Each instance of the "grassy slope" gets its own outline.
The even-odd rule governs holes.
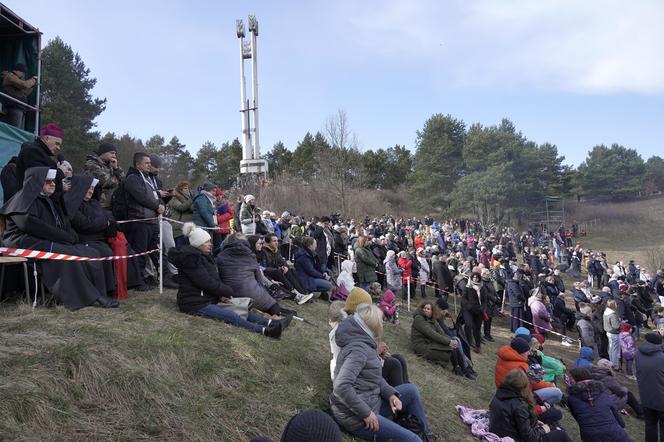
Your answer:
[[[0,440],[214,440],[247,441],[252,435],[263,434],[277,440],[288,419],[299,410],[313,407],[326,408],[330,388],[328,334],[326,315],[327,304],[321,302],[297,308],[314,325],[295,323],[278,342],[218,322],[177,313],[172,290],[163,294],[133,295],[117,312],[88,308],[72,313],[61,308],[32,310],[28,305],[0,304]],[[386,325],[386,339],[392,351],[406,354],[409,364],[411,380],[420,387],[433,430],[446,441],[473,439],[454,411],[456,403],[486,409],[494,391],[493,376],[496,349],[509,340],[504,319],[494,326],[497,342],[486,346],[482,355],[473,355],[480,378],[475,382],[453,376],[449,371],[416,358],[409,350],[410,318],[404,313],[401,326]],[[664,217],[664,199],[617,205],[580,205],[573,214],[579,221],[599,216],[602,223],[583,240],[583,246],[609,251],[609,259],[639,258],[643,251],[654,244],[664,244],[664,231],[658,224]],[[563,347],[557,342],[549,342],[545,349],[571,363],[576,357],[576,349]],[[643,424],[633,418],[627,418],[627,430],[637,441],[642,439]],[[571,416],[565,412],[564,426],[577,441],[579,432]],[[622,378],[633,389],[635,384]]]
[[[174,292],[155,294],[134,297],[115,312],[89,308],[72,314],[60,308],[31,310],[27,305],[7,306],[1,311],[0,334],[3,345],[0,355],[0,434],[7,439],[49,440],[218,440],[241,441],[259,433],[277,439],[288,419],[299,410],[312,407],[325,407],[331,386],[328,373],[328,329],[325,318],[327,303],[318,302],[298,309],[316,325],[297,323],[278,342],[220,323],[177,313],[174,306]],[[386,325],[386,339],[393,351],[407,354],[411,379],[420,387],[434,431],[446,440],[471,440],[468,431],[455,414],[454,405],[461,404],[486,409],[494,391],[492,371],[498,346],[509,341],[503,322],[495,329],[496,343],[486,346],[483,354],[474,358],[480,378],[475,382],[453,376],[449,371],[428,363],[411,354],[408,344],[410,321],[406,314],[402,325]],[[571,362],[576,352],[551,341],[547,348]],[[628,429],[637,439],[641,438],[641,423],[629,417]],[[578,434],[572,418],[568,414],[563,422],[575,438]]]
[[[633,202],[621,203],[585,203],[577,204],[573,202],[566,205],[568,212],[567,218],[582,221],[598,218],[599,222],[589,229],[587,238],[583,238],[584,248],[591,247],[595,250],[599,250],[607,252],[610,262],[621,259],[626,263],[629,259],[634,259],[643,264],[647,261],[646,251],[655,248],[664,249],[664,229],[661,225],[664,221],[664,197],[654,197]]]

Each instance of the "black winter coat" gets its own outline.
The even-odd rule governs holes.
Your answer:
[[[47,167],[50,169],[56,169],[56,193],[62,193],[62,179],[65,177],[63,172],[57,168],[57,162],[53,159],[53,155],[44,142],[37,138],[31,142],[25,142],[21,147],[16,163],[16,176],[18,189],[22,188],[26,170],[32,167]]]
[[[638,347],[635,360],[636,372],[640,397],[642,406],[659,411],[664,411],[664,353],[661,346],[647,342]]]
[[[480,295],[478,296],[477,292],[469,283],[466,287],[462,295],[461,302],[462,310],[467,311],[474,315],[482,314],[482,306],[486,305],[487,299],[486,290],[483,285],[480,291]]]
[[[117,228],[108,211],[102,208],[98,200],[92,199],[89,201],[83,201],[74,215],[71,220],[71,225],[77,233],[81,242],[98,241],[106,241],[106,238],[114,236],[117,232]]]
[[[147,174],[144,175],[138,170],[133,167],[130,167],[123,185],[126,196],[128,219],[142,219],[156,217],[158,208],[161,203],[157,190],[152,188],[146,181],[148,178]],[[156,219],[149,222],[156,223]]]
[[[169,261],[179,269],[177,277],[179,285],[177,296],[178,306],[181,312],[194,314],[208,305],[219,303],[222,297],[231,298],[234,293],[230,287],[221,282],[216,265],[210,255],[205,255],[198,249],[188,244],[179,248],[174,248],[169,251],[168,256]]]
[[[537,425],[537,417],[529,411],[528,404],[517,392],[506,386],[501,385],[496,392],[490,404],[489,411],[490,424],[489,431],[501,437],[510,437],[517,441],[526,442],[542,442],[547,440],[543,429]]]
[[[0,173],[0,182],[2,186],[3,192],[3,202],[7,202],[21,187],[17,177],[17,157],[12,157],[6,165],[2,169]]]

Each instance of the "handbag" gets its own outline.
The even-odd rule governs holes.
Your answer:
[[[393,418],[393,421],[400,426],[412,432],[418,436],[424,442],[435,442],[435,438],[432,434],[427,434],[423,423],[418,417],[409,412],[402,409],[402,410],[397,411]]]
[[[247,319],[249,310],[252,308],[253,303],[253,299],[248,297],[233,297],[227,303],[225,302],[217,303],[218,307],[231,311],[235,313],[245,319]]]

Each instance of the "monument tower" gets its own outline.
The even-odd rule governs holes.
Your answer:
[[[248,15],[248,27],[250,35],[250,41],[245,43],[245,33],[244,24],[241,19],[236,20],[236,30],[240,43],[240,67],[241,123],[243,154],[240,163],[240,174],[245,175],[249,174],[266,175],[268,170],[268,164],[260,155],[259,132],[258,103],[257,58],[257,47],[258,23],[254,15]],[[251,104],[247,95],[245,73],[245,59],[251,59],[252,89]]]

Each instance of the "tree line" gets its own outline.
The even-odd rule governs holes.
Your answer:
[[[497,125],[468,124],[452,115],[440,113],[430,116],[417,133],[414,148],[401,145],[361,150],[345,112],[340,110],[326,121],[322,130],[306,132],[296,146],[289,147],[278,141],[265,157],[269,164],[271,186],[288,195],[272,195],[275,201],[288,200],[288,196],[301,190],[321,197],[314,205],[347,214],[361,210],[355,206],[377,199],[386,205],[376,204],[366,211],[397,206],[421,213],[434,213],[454,216],[469,215],[487,222],[522,223],[546,195],[582,199],[622,200],[664,192],[664,159],[655,155],[645,161],[635,149],[616,144],[610,146],[598,145],[591,148],[584,162],[576,168],[566,165],[556,146],[550,143],[538,144],[526,138],[510,120],[504,119]],[[158,134],[144,141],[130,135],[102,134],[95,130],[95,120],[105,109],[107,99],[93,98],[92,91],[96,82],[80,56],[57,36],[44,49],[42,55],[42,125],[54,120],[66,131],[66,158],[79,168],[100,141],[109,141],[117,146],[119,163],[124,167],[130,164],[132,153],[143,151],[160,155],[163,159],[162,178],[169,187],[186,178],[196,183],[209,179],[227,189],[236,183],[242,151],[238,138],[216,144],[210,140],[198,148],[194,156],[176,136],[167,141]]]

